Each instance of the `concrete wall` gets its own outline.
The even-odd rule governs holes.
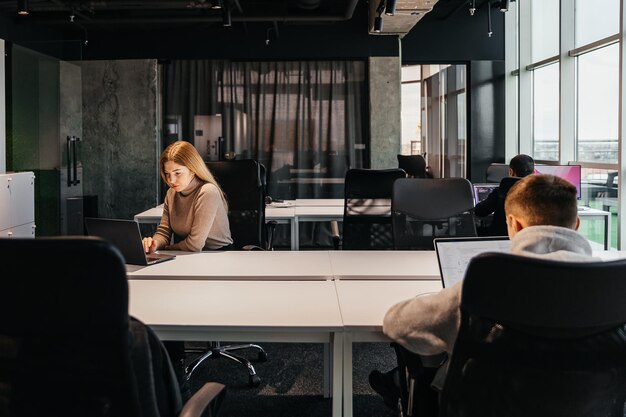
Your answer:
[[[378,169],[397,168],[397,155],[400,151],[401,133],[401,120],[400,116],[401,100],[400,92],[401,82],[400,57],[373,57],[369,59],[369,83],[370,105],[371,163],[371,168]]]
[[[157,60],[135,60],[82,62],[83,116],[83,145],[84,195],[98,195],[98,213],[100,217],[124,218],[132,219],[133,215],[157,204],[158,187],[157,159],[160,152],[157,124]]]

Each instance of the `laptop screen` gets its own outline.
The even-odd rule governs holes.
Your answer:
[[[504,236],[497,237],[466,237],[438,238],[434,239],[434,243],[439,265],[442,282],[442,286],[446,288],[451,286],[463,279],[466,269],[471,258],[481,253],[490,252],[510,252],[510,240]]]
[[[473,185],[474,199],[474,203],[477,204],[482,201],[485,200],[492,191],[499,186],[499,183],[477,183]]]

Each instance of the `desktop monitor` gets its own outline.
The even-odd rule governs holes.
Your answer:
[[[562,178],[573,184],[577,190],[577,197],[580,201],[581,197],[581,165],[535,165],[535,173],[548,174],[554,175]]]

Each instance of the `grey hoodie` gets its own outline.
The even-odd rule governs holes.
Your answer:
[[[383,325],[383,333],[406,348],[416,353],[427,356],[452,351],[460,323],[460,306],[462,282],[433,294],[419,296],[397,303],[389,309],[384,318]],[[574,230],[555,226],[532,226],[523,229],[515,235],[511,242],[511,253],[520,255],[567,261],[582,262],[600,259],[592,257],[592,250],[588,241]]]

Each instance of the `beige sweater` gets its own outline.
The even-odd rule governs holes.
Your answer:
[[[218,249],[233,243],[230,231],[226,208],[221,198],[218,188],[214,184],[206,183],[195,177],[186,189],[177,192],[170,188],[165,197],[163,213],[160,223],[153,238],[157,240],[159,249],[188,251],[197,252],[206,249]],[[170,244],[173,232],[181,239],[178,243]]]

